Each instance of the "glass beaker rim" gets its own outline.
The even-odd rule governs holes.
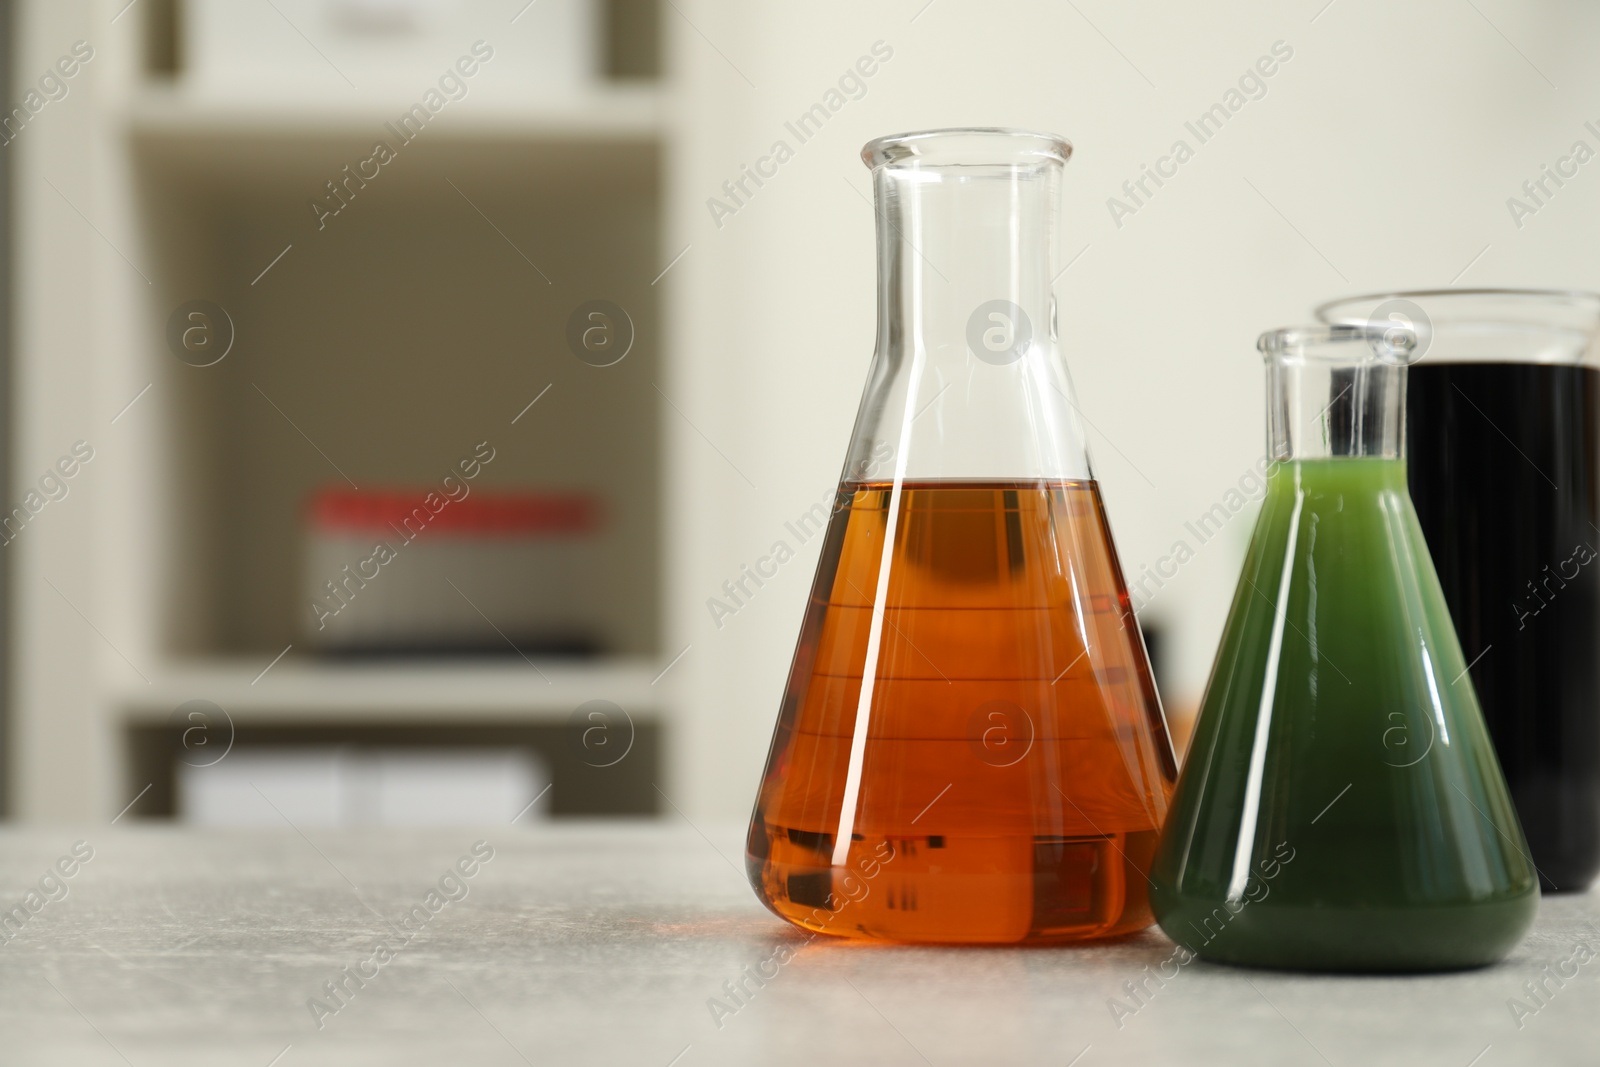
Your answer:
[[[1349,366],[1371,363],[1402,364],[1417,344],[1417,335],[1408,329],[1380,328],[1375,324],[1318,323],[1311,325],[1283,327],[1264,332],[1258,337],[1257,347],[1266,361],[1283,364],[1311,362]]]
[[[1360,320],[1338,315],[1341,309],[1399,299],[1425,299],[1435,303],[1484,305],[1490,302],[1545,307],[1565,306],[1600,317],[1600,293],[1581,290],[1526,288],[1484,287],[1377,291],[1346,296],[1323,302],[1314,309],[1313,313],[1320,323],[1348,323]]]
[[[1072,155],[1073,145],[1060,135],[1016,128],[996,127],[956,127],[897,133],[876,138],[866,143],[861,150],[861,158],[868,167],[875,170],[881,167],[992,167],[1049,163],[1064,164]]]
[[[1580,290],[1520,288],[1463,288],[1379,292],[1344,297],[1318,305],[1313,314],[1322,323],[1388,328],[1396,313],[1421,336],[1415,358],[1434,363],[1479,362],[1596,363],[1596,343],[1600,336],[1600,293]]]

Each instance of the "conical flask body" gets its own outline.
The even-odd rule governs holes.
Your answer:
[[[1017,943],[1101,938],[1151,923],[1145,876],[1176,773],[1170,743],[1054,338],[1046,244],[1020,234],[1049,234],[1055,175],[1066,155],[1013,162],[997,149],[1049,140],[992,131],[981,166],[946,175],[939,153],[973,151],[973,131],[960,146],[924,143],[909,176],[880,161],[874,168],[890,224],[880,226],[880,336],[843,480],[832,511],[748,837],[747,866],[758,896],[778,915],[815,932],[888,941]],[[968,339],[967,319],[995,332],[987,338]]]
[[[1154,909],[1164,931],[1200,956],[1230,962],[1301,969],[1362,970],[1446,969],[1486,964],[1504,956],[1526,931],[1537,907],[1538,884],[1406,485],[1406,468],[1397,448],[1352,448],[1336,424],[1319,439],[1338,453],[1285,459],[1273,468],[1174,801],[1150,872]],[[1354,386],[1360,434],[1397,436],[1398,424],[1379,432],[1383,403],[1362,402],[1371,380],[1333,377],[1322,429],[1338,421]],[[1403,404],[1403,378],[1382,402]]]

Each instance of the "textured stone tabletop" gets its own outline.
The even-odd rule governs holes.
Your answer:
[[[228,833],[134,827],[8,830],[0,836],[0,975],[0,1064],[256,1067],[322,1064],[589,1064],[692,1067],[702,1064],[1192,1064],[1475,1065],[1600,1063],[1600,955],[1580,967],[1580,943],[1600,952],[1600,901],[1594,894],[1546,898],[1532,936],[1501,966],[1435,977],[1358,978],[1268,973],[1193,963],[1136,999],[1127,990],[1172,954],[1172,944],[1156,930],[1111,945],[1031,950],[880,948],[807,939],[761,909],[743,879],[739,827],[695,829],[678,820],[661,824],[575,824],[462,831]],[[774,975],[733,998],[727,990],[760,965]],[[1572,978],[1545,977],[1564,963]],[[1524,985],[1544,982],[1537,1000]]]

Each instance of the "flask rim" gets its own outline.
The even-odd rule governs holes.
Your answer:
[[[1266,362],[1280,364],[1327,364],[1352,367],[1370,364],[1399,364],[1416,346],[1419,340],[1413,330],[1363,323],[1322,323],[1278,328],[1264,332],[1258,338],[1256,346]]]
[[[887,167],[921,168],[1010,166],[1066,163],[1073,153],[1073,144],[1059,135],[1016,128],[996,127],[953,127],[892,134],[876,138],[866,143],[861,150],[861,159],[872,170]]]

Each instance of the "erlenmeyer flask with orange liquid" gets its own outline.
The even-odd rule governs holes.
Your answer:
[[[746,864],[757,894],[777,915],[812,931],[882,941],[1019,943],[1081,940],[1127,933],[1152,923],[1145,877],[1176,776],[1175,759],[1088,455],[1058,339],[1052,286],[1060,176],[1071,149],[1058,137],[1009,130],[964,128],[887,137],[866,145],[878,206],[879,320],[877,345],[749,831]]]

